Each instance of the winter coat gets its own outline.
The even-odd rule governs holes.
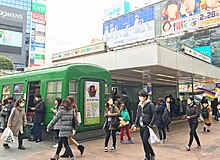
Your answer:
[[[59,108],[59,106],[57,109],[57,107],[53,110],[52,114],[53,112],[53,119],[55,117],[58,112]],[[59,120],[53,127],[54,130],[58,130],[59,128],[59,122],[60,124]]]
[[[207,118],[202,118],[204,119],[204,123],[207,124],[211,124],[212,122],[212,109],[210,105],[209,104],[208,109],[209,117]],[[203,107],[201,109],[206,107],[202,106],[204,105],[200,106]]]
[[[110,108],[106,108],[105,113],[105,115],[109,112],[113,114],[111,117],[111,121],[109,122],[108,121],[109,116],[106,116],[106,120],[104,124],[103,129],[116,130],[118,129],[116,128],[114,128],[111,124],[112,120],[113,121],[120,116],[120,111],[117,106],[114,106],[114,105]],[[109,124],[110,122],[110,126],[108,128],[108,122]]]
[[[45,111],[45,103],[43,101],[39,101],[35,106],[34,115],[34,123],[43,123],[44,119]]]
[[[189,123],[198,123],[199,111],[198,107],[194,104],[190,104],[192,105],[188,105],[186,109],[186,116],[190,116],[190,119],[188,119]]]
[[[162,103],[164,102],[161,103],[157,106],[155,111],[156,113],[155,118],[155,122],[156,126],[160,127],[161,128],[165,128],[166,126],[165,122],[162,120],[162,115],[164,112],[165,107],[166,109],[166,103]]]
[[[48,123],[47,129],[51,129],[59,120],[59,128],[60,132],[59,133],[59,137],[68,137],[73,135],[72,131],[73,129],[72,125],[73,115],[73,110],[71,109],[67,110],[66,108],[62,107],[60,107],[60,109],[56,115],[49,124]]]
[[[143,124],[144,126],[142,127],[146,126],[150,126],[151,128],[154,124],[155,120],[155,107],[153,103],[152,103],[148,100],[147,100],[144,105],[143,107],[140,105],[138,105],[136,117],[134,125],[137,126],[139,125],[141,116],[142,116]]]
[[[24,108],[17,107],[13,107],[11,111],[11,113],[8,120],[7,127],[9,127],[12,131],[14,136],[17,136],[20,130],[21,133],[23,133],[23,127],[26,126],[27,122],[26,115]]]

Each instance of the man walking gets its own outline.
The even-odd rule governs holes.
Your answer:
[[[154,104],[149,101],[151,100],[148,100],[148,95],[144,90],[140,90],[138,95],[139,99],[139,101],[136,118],[134,125],[133,130],[136,131],[136,128],[139,124],[140,128],[140,134],[144,149],[145,153],[145,160],[155,160],[155,154],[148,140],[150,136],[149,128],[147,127],[152,127],[154,123],[155,119],[155,108]]]

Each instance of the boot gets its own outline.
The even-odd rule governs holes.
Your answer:
[[[82,145],[80,145],[77,147],[80,152],[81,156],[83,154],[85,147]]]
[[[63,155],[59,156],[62,158],[68,158],[69,157],[66,151],[65,151]]]
[[[51,157],[50,160],[59,160],[59,155],[55,154],[52,159]]]

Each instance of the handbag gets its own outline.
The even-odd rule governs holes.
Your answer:
[[[154,132],[152,128],[148,127],[150,134],[150,139],[151,143],[155,143],[160,141],[159,140],[158,138]]]
[[[23,139],[28,139],[32,136],[31,135],[32,126],[25,126],[24,128],[24,132],[22,136]]]
[[[72,122],[72,126],[75,131],[79,125],[79,123],[76,117],[77,116],[73,116]]]
[[[13,133],[9,127],[7,127],[4,131],[1,137],[2,140],[3,138],[4,142],[9,143],[15,143],[15,139],[14,138]]]
[[[118,127],[120,123],[118,118],[114,118],[111,122],[112,123],[110,123],[113,128],[118,128]]]

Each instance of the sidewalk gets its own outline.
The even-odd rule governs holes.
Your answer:
[[[153,148],[156,154],[156,160],[220,160],[220,123],[215,121],[214,121],[210,133],[205,133],[202,131],[203,127],[203,123],[200,123],[197,131],[201,141],[202,145],[202,149],[195,149],[196,144],[194,140],[191,151],[185,151],[184,148],[187,145],[189,137],[189,130],[188,123],[184,122],[172,124],[170,128],[171,128],[171,132],[167,133],[167,144],[152,144]],[[144,154],[142,144],[140,140],[139,131],[131,133],[131,135],[135,143],[136,144],[129,144],[123,145],[119,143],[119,135],[117,138],[117,150],[114,152],[110,152],[110,151],[106,153],[103,151],[104,147],[104,138],[88,141],[82,143],[86,148],[83,156],[81,156],[75,146],[71,146],[73,151],[76,156],[77,160],[144,160]],[[44,141],[39,143],[24,141],[25,151],[17,150],[17,144],[10,145],[11,149],[7,150],[2,147],[2,140],[0,140],[0,160],[48,160],[52,157],[55,152],[55,148],[51,148],[56,142],[48,141]],[[110,138],[109,149],[110,149],[112,141]]]

